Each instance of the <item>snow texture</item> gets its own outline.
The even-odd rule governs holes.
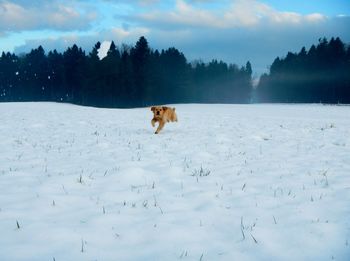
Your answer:
[[[110,48],[111,42],[109,41],[103,41],[99,49],[98,50],[98,56],[100,60],[101,60],[107,56],[108,51]]]
[[[54,103],[1,103],[0,108],[0,260],[236,260],[350,260],[350,106],[300,105],[175,105],[180,122],[167,124],[159,135],[155,135],[150,123],[152,114],[149,108],[129,109],[101,109]]]

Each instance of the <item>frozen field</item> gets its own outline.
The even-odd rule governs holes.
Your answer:
[[[0,260],[63,260],[310,260],[350,260],[350,106],[294,105],[176,105],[179,123],[167,124],[159,135],[155,135],[150,123],[152,114],[149,108],[135,109],[101,109],[50,103],[0,103]]]

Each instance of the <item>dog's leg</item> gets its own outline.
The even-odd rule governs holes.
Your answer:
[[[165,124],[163,121],[159,121],[159,125],[155,133],[156,134],[158,134],[163,128]]]
[[[154,119],[152,119],[151,123],[154,128],[155,126],[156,120]]]

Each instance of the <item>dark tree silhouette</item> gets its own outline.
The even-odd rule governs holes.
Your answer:
[[[88,55],[76,45],[69,47],[63,54],[53,50],[46,55],[44,50],[41,46],[20,57],[10,53],[2,53],[0,60],[0,101],[45,101],[68,102],[82,105],[106,107],[125,107],[148,106],[154,104],[197,102],[244,103],[249,102],[251,89],[251,78],[252,70],[250,62],[241,68],[236,65],[214,60],[209,63],[198,62],[190,64],[182,53],[174,47],[159,51],[151,49],[145,37],[141,37],[133,47],[123,45],[119,48],[112,42],[105,58],[100,59],[98,53],[102,43],[97,42]]]
[[[134,48],[131,49],[131,54],[132,66],[134,78],[135,85],[132,87],[134,87],[131,91],[133,95],[134,102],[139,106],[145,106],[148,104],[146,99],[147,95],[150,91],[149,89],[151,88],[148,77],[149,71],[150,53],[151,51],[148,45],[146,38],[142,36],[137,42]]]
[[[16,55],[9,53],[5,53],[3,52],[0,59],[0,101],[17,101],[22,99],[22,95],[20,85],[19,77],[24,77],[23,75],[19,76],[19,69],[20,63],[19,59]]]
[[[304,46],[299,53],[293,53],[289,52],[286,57],[281,59],[277,57],[272,64],[270,68],[270,73],[262,76],[257,89],[258,99],[262,102],[291,102],[316,103],[320,102],[327,103],[350,103],[350,97],[349,93],[350,87],[350,60],[348,56],[349,47],[346,49],[345,45],[339,38],[328,40],[324,38],[319,40],[318,46],[312,45],[308,52]]]
[[[55,50],[54,51],[50,51],[47,58],[48,62],[48,89],[49,87],[51,101],[56,101],[60,102],[64,100],[65,98],[65,94],[62,87],[64,86],[65,82],[65,70],[63,62],[63,55]]]
[[[120,79],[121,78],[120,71],[121,56],[119,51],[115,45],[113,41],[112,42],[106,56],[101,62],[102,73],[103,79],[102,78],[103,88],[103,95],[105,98],[104,107],[112,107],[119,103],[123,97],[122,96],[121,82]]]
[[[66,97],[65,101],[74,103],[79,104],[83,104],[83,86],[86,86],[86,79],[85,77],[87,68],[86,57],[85,52],[75,44],[73,46],[68,48],[63,55],[63,64],[64,64],[66,80],[65,85],[65,91]]]
[[[44,101],[50,99],[50,94],[48,80],[48,70],[47,59],[43,48],[40,46],[36,49],[32,49],[30,53],[25,56],[21,63],[21,72],[20,70],[22,80],[20,85],[21,89],[22,95],[21,99],[28,101]],[[15,74],[19,76],[19,70]]]

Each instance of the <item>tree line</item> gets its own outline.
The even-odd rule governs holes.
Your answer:
[[[317,46],[312,45],[308,51],[304,46],[298,54],[290,52],[283,58],[277,57],[271,65],[269,74],[262,75],[256,88],[252,89],[252,69],[249,61],[242,67],[215,60],[208,63],[197,61],[189,63],[183,53],[173,47],[160,51],[151,49],[145,37],[141,37],[134,46],[123,45],[118,47],[112,42],[106,56],[102,59],[97,55],[101,45],[98,41],[88,54],[76,45],[70,47],[62,53],[52,50],[47,55],[41,46],[25,54],[19,56],[9,52],[2,52],[0,59],[0,102],[19,101],[46,101],[67,102],[83,105],[103,107],[138,107],[156,104],[179,103],[249,103],[254,96],[254,102],[350,103],[350,47],[344,44],[339,38],[319,39]]]
[[[141,37],[134,46],[123,45],[118,47],[112,42],[106,56],[102,59],[97,55],[101,45],[98,41],[88,54],[75,44],[62,53],[53,50],[46,54],[44,49],[40,46],[26,54],[18,55],[8,52],[2,52],[0,59],[0,101],[4,102],[19,101],[44,101],[67,102],[82,105],[102,107],[136,107],[172,103],[249,103],[252,89],[252,69],[249,61],[242,67],[216,60],[206,63],[200,61],[189,63],[183,53],[173,47],[160,51],[151,49],[145,37]]]
[[[350,103],[350,46],[346,46],[339,38],[328,40],[324,38],[319,40],[318,46],[312,45],[308,52],[304,46],[299,53],[293,53],[289,52],[284,58],[277,57],[271,65],[269,74],[265,74],[261,76],[260,81],[256,89],[256,95],[259,102],[282,102],[305,103]]]

